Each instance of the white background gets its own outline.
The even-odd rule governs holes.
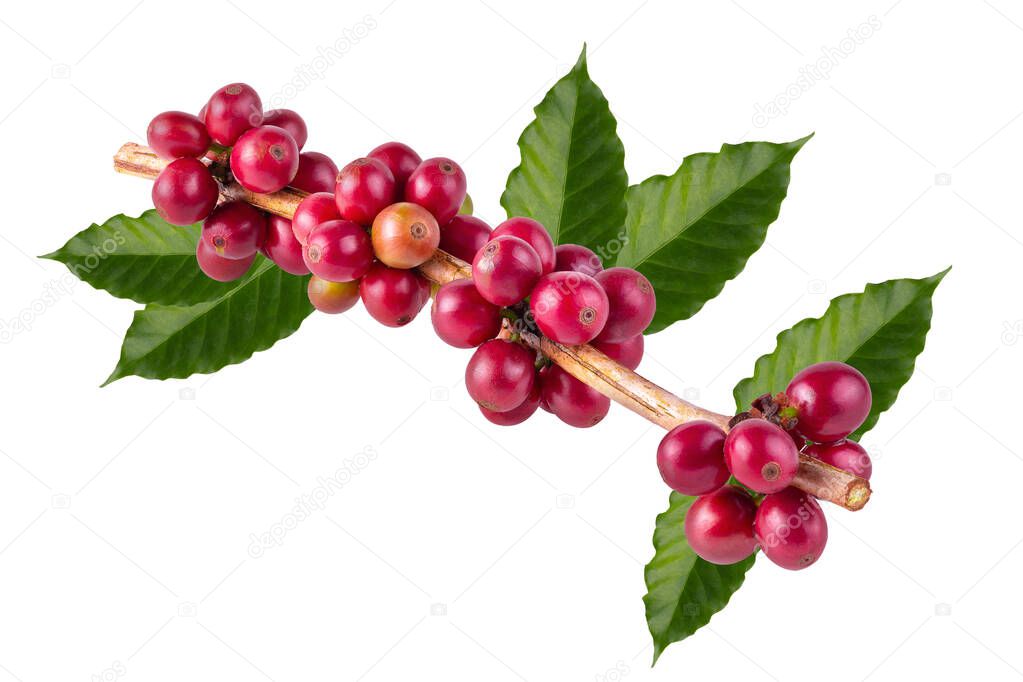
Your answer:
[[[1023,565],[1018,387],[1021,375],[1020,224],[1023,9],[1006,0],[968,2],[753,3],[565,3],[269,2],[120,0],[102,3],[6,3],[0,11],[0,137],[3,141],[0,320],[26,320],[31,330],[5,335],[0,364],[0,680],[397,680],[673,680],[710,675],[749,679],[1012,679],[1023,674],[1019,614]],[[270,99],[302,71],[318,74],[289,101],[310,123],[310,149],[330,152],[341,164],[392,137],[464,163],[478,215],[496,224],[505,176],[519,161],[515,141],[547,88],[573,64],[584,41],[589,43],[591,74],[612,102],[632,181],[676,169],[683,155],[749,139],[787,140],[818,133],[794,161],[789,197],[766,245],[698,316],[652,338],[642,372],[716,410],[731,410],[731,388],[774,343],[775,334],[867,282],[953,270],[936,293],[933,327],[916,373],[866,441],[875,458],[874,500],[856,515],[829,508],[831,539],[821,562],[799,574],[759,561],[727,609],[695,636],[670,648],[653,671],[641,596],[653,522],[668,497],[653,462],[659,431],[620,408],[592,431],[571,430],[542,413],[524,427],[502,429],[483,422],[461,386],[466,354],[437,342],[425,316],[401,331],[380,328],[361,310],[344,317],[314,316],[279,346],[214,376],[162,383],[131,378],[101,390],[135,306],[66,279],[62,265],[37,259],[95,220],[148,208],[148,184],[112,173],[110,157],[123,141],[142,141],[149,118],[165,109],[197,110],[222,83],[246,80]],[[367,447],[377,457],[258,559],[249,555],[250,536],[284,523],[295,503]],[[796,88],[784,114],[755,125],[753,115],[823,58],[831,76]],[[317,55],[346,35],[352,39],[326,68]],[[848,31],[874,23],[869,37],[849,46]]]

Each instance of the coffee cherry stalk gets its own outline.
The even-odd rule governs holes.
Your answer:
[[[749,410],[733,417],[705,410],[646,380],[634,371],[643,357],[643,334],[657,310],[654,287],[639,271],[620,267],[605,268],[589,248],[571,244],[555,245],[543,225],[530,217],[512,217],[494,228],[470,214],[465,175],[456,162],[443,156],[424,159],[404,143],[388,142],[340,169],[322,154],[301,151],[308,137],[304,121],[292,110],[263,111],[258,94],[246,84],[231,84],[217,91],[196,117],[179,111],[159,114],[148,127],[149,148],[126,143],[113,158],[116,171],[153,180],[153,201],[162,218],[177,226],[204,221],[196,255],[201,270],[214,279],[227,282],[244,276],[259,252],[290,274],[309,275],[309,300],[319,312],[341,314],[361,301],[369,314],[386,327],[409,324],[433,297],[430,319],[440,339],[455,347],[474,350],[465,372],[466,388],[485,418],[498,425],[520,424],[542,408],[572,426],[586,429],[602,421],[613,400],[668,430],[657,451],[656,463],[665,483],[681,494],[696,496],[684,522],[690,547],[707,562],[728,564],[746,559],[759,547],[770,560],[786,569],[806,568],[818,559],[827,540],[827,526],[817,498],[857,511],[869,500],[870,457],[849,437],[870,412],[870,385],[856,369],[838,362],[819,363],[799,371],[782,393],[761,397]]]

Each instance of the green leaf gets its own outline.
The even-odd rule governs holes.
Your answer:
[[[715,565],[700,559],[688,545],[683,530],[684,519],[689,508],[696,498],[672,492],[669,499],[669,508],[657,517],[653,541],[656,553],[644,570],[648,590],[644,598],[648,626],[654,642],[654,664],[668,645],[686,638],[708,623],[713,615],[725,607],[731,596],[742,585],[746,573],[754,562],[754,555],[733,565]]]
[[[118,364],[104,385],[129,375],[159,379],[187,377],[196,373],[212,373],[227,365],[241,362],[294,332],[313,310],[306,293],[308,277],[297,277],[286,273],[260,255],[248,274],[219,296],[211,300],[189,306],[169,306],[153,304],[136,313],[124,340]]]
[[[791,160],[811,136],[788,143],[749,142],[736,145],[723,145],[719,153],[700,153],[686,157],[677,172],[670,176],[657,175],[629,188],[627,193],[628,215],[626,223],[627,242],[618,257],[617,265],[636,268],[651,281],[657,294],[657,312],[646,333],[654,333],[693,315],[743,269],[747,260],[764,242],[768,227],[777,217],[789,183]]]
[[[776,351],[758,358],[752,377],[743,380],[735,388],[734,395],[738,409],[746,409],[753,399],[765,393],[782,391],[796,372],[812,363],[829,360],[846,362],[861,371],[870,382],[872,393],[871,412],[854,437],[859,437],[874,426],[879,416],[894,403],[899,391],[913,373],[916,357],[923,350],[931,319],[933,293],[949,270],[924,279],[900,279],[867,285],[864,291],[834,298],[822,317],[806,319],[778,335]]]
[[[518,141],[522,163],[510,173],[501,202],[509,216],[529,216],[543,223],[556,243],[576,243],[589,247],[607,261],[615,245],[622,241],[626,211],[625,196],[628,181],[624,165],[624,148],[616,132],[617,124],[601,91],[588,77],[585,46],[574,68],[554,85],[534,110],[536,117],[525,129]]]
[[[186,227],[174,226],[162,220],[153,209],[136,218],[118,214],[102,224],[95,224],[74,236],[60,249],[43,257],[64,263],[73,274],[96,288],[105,290],[117,297],[130,299],[142,303],[157,303],[169,305],[189,305],[218,298],[233,288],[233,284],[217,282],[204,275],[197,265],[195,254],[200,228],[198,224]]]

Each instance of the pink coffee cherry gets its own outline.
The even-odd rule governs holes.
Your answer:
[[[541,275],[541,265],[539,257],[530,245],[517,237],[505,236],[493,239],[475,255],[472,265],[473,281],[483,297],[495,305],[504,306],[512,305],[522,300],[529,294]]]
[[[653,319],[656,309],[656,300],[654,290],[648,279],[637,271],[630,268],[615,267],[597,273],[594,277],[604,288],[608,296],[610,308],[609,318],[600,336],[602,340],[620,342],[642,333]]]
[[[644,336],[641,334],[621,342],[610,342],[597,339],[591,342],[592,346],[623,366],[631,370],[636,370],[641,362],[643,357],[645,345]]]
[[[202,116],[209,134],[213,141],[222,146],[228,147],[233,146],[240,135],[251,128],[261,125],[263,121],[262,102],[254,89],[243,83],[233,83],[219,89],[211,97],[204,108]]]
[[[754,524],[755,536],[765,555],[774,563],[789,570],[798,570],[808,567],[818,560],[826,545],[828,534],[827,523],[822,509],[814,498],[800,490],[790,487],[779,492],[768,495],[761,501]]]
[[[555,249],[556,262],[554,270],[559,271],[574,271],[593,276],[604,269],[599,257],[591,250],[583,246],[575,244],[560,244]]]
[[[727,485],[714,492],[697,498],[688,509],[684,524],[685,537],[689,545],[699,557],[713,564],[725,565],[736,563],[750,556],[756,548],[757,542],[754,536],[754,522],[757,511],[756,504],[747,492],[737,487]]]
[[[151,195],[154,206],[161,217],[170,224],[181,226],[190,225],[203,219],[210,215],[216,205],[219,195],[219,185],[203,163],[193,158],[181,158],[172,162],[160,172],[153,184]]]
[[[555,247],[550,235],[541,223],[528,217],[512,217],[498,225],[491,234],[491,239],[501,236],[513,236],[521,239],[533,247],[540,258],[543,275],[552,272],[555,268],[556,260]]]
[[[815,442],[833,442],[844,438],[857,429],[871,412],[871,391],[869,383],[860,371],[847,364],[833,361],[817,363],[801,370],[790,382],[786,391],[789,401],[798,411],[798,421],[796,427],[802,435]]]
[[[368,226],[372,223],[377,214],[386,207],[395,202],[396,193],[394,177],[388,168],[379,160],[367,158],[360,158],[346,165],[338,174],[335,189],[335,196],[337,207],[343,218]]]
[[[268,258],[284,271],[294,275],[306,275],[310,272],[304,261],[302,244],[299,243],[294,234],[291,221],[280,216],[270,215],[268,219],[268,227],[261,251]]]
[[[222,204],[215,209],[205,221],[202,228],[201,239],[207,242],[216,255],[230,259],[247,259],[260,249],[265,239],[267,223],[265,214],[243,201],[233,201]]]
[[[147,143],[161,158],[172,159],[190,157],[202,157],[208,149],[211,141],[204,123],[194,115],[179,111],[169,111],[156,115],[147,128]]]
[[[352,308],[360,299],[360,284],[359,280],[348,282],[331,282],[314,276],[310,278],[307,288],[307,292],[310,302],[318,311],[330,314],[337,314],[345,312]]]
[[[360,291],[361,299],[368,313],[378,322],[389,327],[401,327],[411,322],[425,305],[430,298],[430,283],[414,270],[407,270],[390,268],[376,261],[361,280]]]
[[[391,172],[395,180],[397,196],[403,196],[406,184],[409,177],[422,161],[421,157],[409,146],[400,142],[387,142],[375,148],[367,154],[368,158],[377,159],[386,165]]]
[[[465,374],[465,383],[470,396],[481,406],[493,412],[507,412],[521,405],[529,396],[533,389],[535,381],[535,354],[519,344],[500,339],[492,339],[479,346],[468,363]]]
[[[352,281],[358,279],[367,273],[374,260],[370,238],[363,227],[354,222],[346,220],[332,220],[320,224],[309,233],[304,250],[304,259],[307,266],[312,273],[323,279],[337,282]]]
[[[491,240],[491,229],[483,220],[469,215],[457,215],[441,228],[441,236],[439,248],[457,258],[471,264],[477,253]]]
[[[217,255],[215,251],[203,240],[199,240],[197,244],[196,256],[199,267],[209,278],[222,282],[228,282],[236,280],[244,276],[251,266],[256,256],[255,252],[244,258],[238,259],[225,258]]]
[[[764,493],[778,492],[788,486],[796,475],[799,464],[798,452],[790,436],[780,427],[763,419],[754,418],[743,421],[734,426],[727,435],[724,446],[725,461],[732,474],[740,483],[757,492]]]
[[[286,130],[292,137],[300,151],[305,145],[308,138],[308,131],[307,126],[303,118],[295,111],[288,109],[277,109],[264,112],[263,116],[262,125],[275,126]]]
[[[543,335],[559,343],[575,345],[588,343],[600,333],[608,318],[608,299],[602,287],[592,277],[576,272],[554,272],[542,276],[530,294],[530,312]]]
[[[724,459],[724,446],[726,435],[722,429],[709,421],[695,420],[674,427],[662,440],[657,451],[657,464],[663,480],[672,489],[683,494],[692,496],[709,494],[726,484],[730,475]]]
[[[563,422],[578,428],[588,428],[596,425],[606,416],[610,407],[610,399],[570,375],[559,366],[551,365],[541,375],[542,404]]]
[[[457,348],[473,348],[497,336],[501,329],[502,319],[500,308],[487,301],[481,296],[471,280],[459,278],[440,287],[435,295],[431,313],[432,324],[438,336],[445,342]]]
[[[299,203],[292,217],[292,228],[296,238],[300,244],[305,245],[310,232],[321,223],[342,218],[336,207],[334,196],[332,192],[318,192],[307,196]]]
[[[404,192],[404,200],[419,204],[434,214],[439,224],[445,225],[457,214],[465,199],[466,193],[466,179],[464,173],[458,164],[448,158],[438,157],[424,160],[408,177]]]
[[[261,193],[271,193],[279,191],[288,185],[297,174],[299,163],[299,152],[295,141],[289,133],[283,129],[273,126],[264,125],[247,131],[240,136],[233,147],[230,158],[231,171],[242,186],[251,191]]]
[[[328,192],[333,194],[337,176],[339,171],[336,165],[327,155],[317,152],[308,151],[299,153],[299,164],[297,173],[290,183],[292,187],[310,193]]]
[[[516,407],[504,412],[496,412],[479,405],[479,410],[489,422],[502,426],[511,426],[520,424],[524,422],[535,413],[540,403],[540,388],[538,382],[534,382],[534,386],[529,395],[523,403]]]
[[[825,444],[811,444],[805,449],[806,454],[830,465],[849,472],[864,479],[869,480],[872,474],[872,462],[866,450],[856,442],[851,440],[843,440],[835,443]]]

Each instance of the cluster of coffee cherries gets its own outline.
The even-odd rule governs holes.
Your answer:
[[[863,423],[871,408],[871,388],[862,373],[842,362],[821,362],[799,371],[780,395],[760,397],[728,433],[709,421],[695,420],[671,429],[658,446],[657,461],[662,478],[671,488],[686,495],[698,496],[687,512],[685,530],[688,543],[701,558],[716,564],[732,564],[748,557],[759,547],[775,564],[794,571],[813,565],[823,552],[829,531],[822,509],[813,496],[792,486],[800,464],[800,452],[868,480],[873,470],[867,451],[847,437]],[[732,476],[739,485],[728,484]]]

